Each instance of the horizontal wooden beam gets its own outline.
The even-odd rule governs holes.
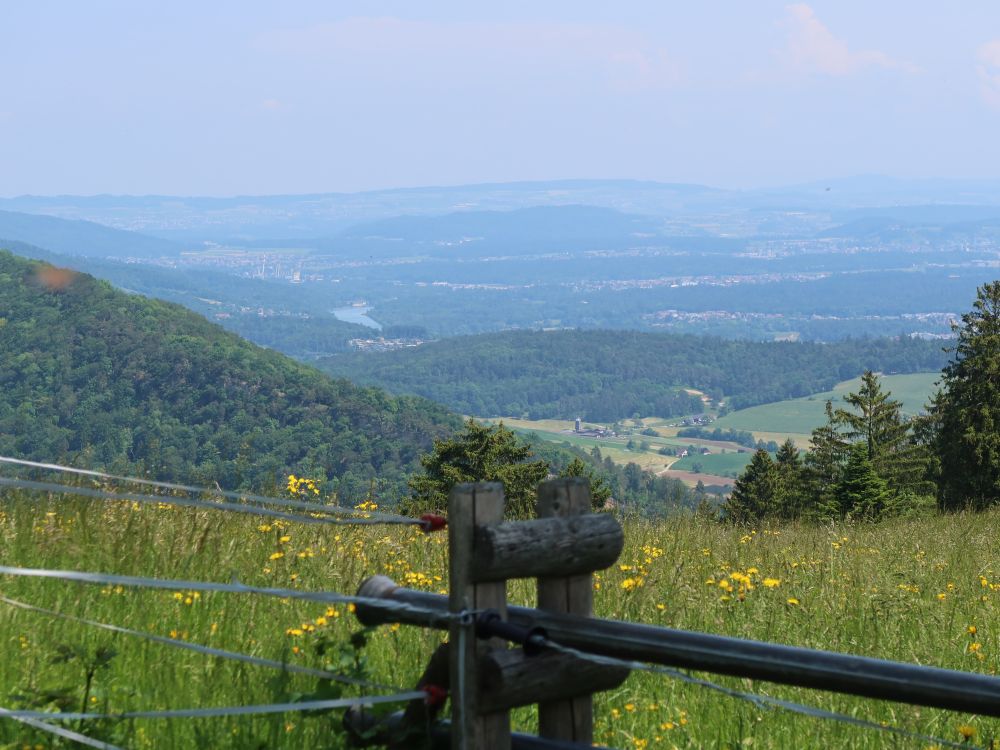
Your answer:
[[[542,627],[556,643],[593,654],[741,677],[995,717],[1000,717],[1000,677],[896,662],[853,655],[619,621],[551,613],[525,607],[508,607],[508,621],[526,627]],[[391,587],[391,583],[380,588],[389,593],[390,601],[430,610],[447,611],[447,597],[415,590]],[[406,612],[375,610],[359,606],[356,612],[363,623],[408,622],[425,626],[432,617],[410,615]]]
[[[589,573],[609,567],[618,559],[624,544],[624,534],[621,526],[612,515],[604,513],[562,518],[556,517],[524,521],[514,521],[476,528],[473,548],[472,575],[477,582],[500,581],[514,578],[559,577]]]
[[[479,677],[479,705],[484,712],[494,712],[545,701],[561,700],[617,688],[628,677],[630,669],[601,665],[565,654],[554,653],[526,656],[522,649],[493,650],[481,659]]]

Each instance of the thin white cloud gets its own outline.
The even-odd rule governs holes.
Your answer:
[[[1000,39],[995,39],[979,47],[977,58],[978,62],[977,70],[980,82],[980,92],[985,102],[1000,110]]]
[[[644,34],[624,27],[579,24],[436,22],[391,18],[359,17],[321,25],[271,32],[258,39],[259,46],[275,54],[304,57],[342,70],[363,68],[367,74],[386,73],[394,77],[434,75],[437,83],[479,76],[482,82],[515,74],[558,78],[587,77],[592,82],[623,89],[665,88],[677,85],[683,77],[680,67],[664,48]]]
[[[280,109],[282,105],[280,101],[272,98],[268,98],[263,100],[260,105],[263,109],[267,110],[272,111]]]
[[[835,36],[826,25],[821,22],[808,4],[799,3],[786,6],[788,35],[785,55],[790,65],[800,72],[822,74],[832,76],[845,76],[854,74],[866,68],[880,68],[912,73],[919,72],[918,68],[912,64],[896,60],[884,52],[876,50],[854,50],[843,40]]]

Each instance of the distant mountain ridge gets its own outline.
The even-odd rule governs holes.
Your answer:
[[[69,255],[93,257],[144,258],[177,255],[184,249],[182,245],[160,238],[112,228],[92,221],[59,218],[41,214],[22,213],[0,210],[0,240],[14,240],[42,247],[54,252]]]
[[[31,196],[0,198],[0,209],[87,220],[177,241],[210,240],[224,242],[329,238],[352,226],[401,215],[439,215],[461,211],[507,211],[534,206],[587,205],[614,209],[625,213],[670,218],[700,216],[702,220],[690,223],[688,227],[715,223],[721,213],[806,211],[824,213],[881,205],[967,204],[1000,205],[1000,180],[946,180],[893,178],[873,174],[792,185],[736,190],[695,184],[622,179],[577,179],[397,188],[348,193],[339,192],[281,195],[214,197],[149,195]]]
[[[260,349],[177,305],[125,294],[93,278],[0,251],[0,453],[22,457],[139,472],[157,479],[220,483],[223,487],[275,490],[289,471],[325,479],[347,499],[363,496],[373,482],[389,499],[404,491],[405,479],[434,441],[460,426],[460,421],[442,408],[421,399],[390,397],[381,391],[330,378],[274,352]]]

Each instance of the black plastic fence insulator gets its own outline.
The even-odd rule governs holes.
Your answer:
[[[522,646],[525,654],[529,656],[537,655],[546,649],[547,634],[543,628],[515,624],[504,620],[498,611],[490,609],[482,612],[476,617],[475,630],[477,638],[485,640],[490,638],[497,637]]]
[[[1000,717],[1000,678],[984,674],[957,671],[846,654],[626,622],[552,613],[536,609],[508,606],[508,619],[518,625],[543,627],[553,642],[594,654],[798,686],[996,717]],[[448,600],[445,596],[403,588],[390,588],[385,598],[422,609],[448,612]],[[388,615],[358,606],[358,616],[365,625],[391,621],[427,623],[402,613]],[[444,620],[432,625],[444,628]]]

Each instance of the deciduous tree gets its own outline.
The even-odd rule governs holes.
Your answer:
[[[495,481],[503,483],[507,500],[507,516],[525,518],[533,515],[537,485],[547,477],[549,467],[546,461],[531,461],[533,455],[530,448],[518,439],[515,433],[500,424],[491,426],[481,425],[470,419],[466,422],[464,431],[453,438],[435,441],[433,451],[420,459],[424,472],[409,480],[413,495],[405,507],[410,512],[443,509],[447,507],[449,492],[458,483]]]

